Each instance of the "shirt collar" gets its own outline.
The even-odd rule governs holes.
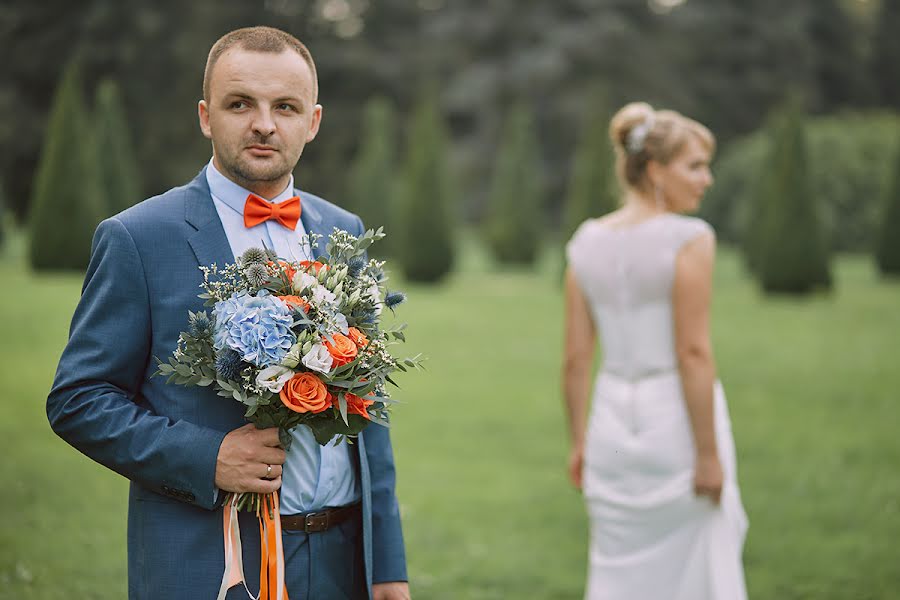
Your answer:
[[[206,177],[212,196],[219,200],[238,213],[243,214],[244,208],[247,198],[252,192],[246,189],[229,179],[218,170],[211,158],[206,173]],[[273,199],[265,201],[277,204],[294,196],[293,175],[292,175],[285,189]]]

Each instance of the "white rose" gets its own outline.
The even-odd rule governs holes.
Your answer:
[[[335,294],[330,291],[322,285],[318,285],[312,289],[312,295],[314,303],[321,305],[322,304],[335,302],[336,298]]]
[[[333,358],[323,344],[315,343],[310,350],[301,360],[304,366],[313,371],[317,371],[324,374],[329,372],[333,364]]]
[[[266,368],[260,371],[256,379],[257,385],[274,393],[279,393],[287,381],[291,379],[294,374],[292,370],[286,367],[278,365],[274,365]]]
[[[308,273],[300,271],[295,274],[292,280],[292,287],[295,292],[299,293],[308,288],[313,288],[318,285],[318,280],[313,276]]]

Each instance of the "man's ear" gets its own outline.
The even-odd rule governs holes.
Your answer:
[[[323,108],[321,104],[316,104],[313,109],[312,119],[306,140],[307,143],[311,142],[316,136],[319,130],[323,113]]]
[[[201,131],[206,138],[211,139],[211,130],[209,120],[209,107],[205,100],[200,100],[198,103],[198,117]]]

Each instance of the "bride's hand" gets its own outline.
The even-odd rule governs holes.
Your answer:
[[[575,487],[580,490],[582,489],[582,474],[584,453],[582,445],[576,445],[571,448],[568,464],[568,473],[570,480]]]
[[[723,486],[724,476],[720,461],[717,455],[709,456],[698,456],[696,460],[694,479],[694,491],[699,496],[708,496],[715,504],[719,503]]]

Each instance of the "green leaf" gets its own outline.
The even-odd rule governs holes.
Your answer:
[[[279,437],[279,441],[282,447],[285,451],[289,450],[292,443],[293,437],[287,429],[283,428],[279,428],[279,432],[278,433]]]
[[[390,429],[390,425],[388,421],[374,415],[373,416],[370,412],[370,419],[372,422]]]
[[[349,426],[349,423],[347,413],[347,401],[344,393],[339,393],[338,398],[339,408],[341,416],[345,424]]]

